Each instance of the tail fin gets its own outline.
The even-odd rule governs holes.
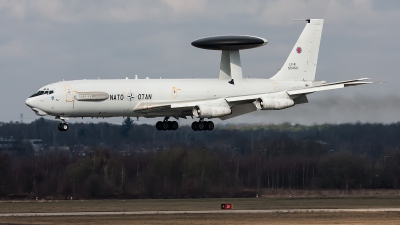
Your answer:
[[[302,80],[307,81],[314,81],[317,64],[320,43],[322,30],[323,26],[323,19],[308,19],[307,22],[308,22],[296,43],[291,52],[285,63],[279,72],[270,79],[275,80],[291,80],[298,81]]]

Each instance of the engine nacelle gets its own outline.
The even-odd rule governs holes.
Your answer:
[[[228,107],[215,106],[203,105],[197,105],[199,106],[194,106],[192,111],[194,116],[198,118],[212,118],[224,116],[229,115],[232,113],[231,109]]]
[[[293,100],[289,98],[283,98],[265,97],[261,97],[256,100],[256,106],[258,109],[265,110],[278,110],[291,107],[295,104]]]
[[[232,113],[232,110],[224,99],[220,99],[218,100],[210,101],[209,103],[201,104],[194,106],[192,110],[193,116],[194,116],[198,118],[214,118],[229,115]]]

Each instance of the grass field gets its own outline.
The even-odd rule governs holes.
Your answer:
[[[190,215],[186,214],[178,215],[141,215],[101,216],[47,217],[11,217],[1,218],[0,224],[78,224],[114,224],[118,225],[127,224],[211,224],[298,224],[375,224],[396,225],[400,223],[400,213],[396,212],[389,212],[387,213],[284,213],[262,214],[245,214],[241,215],[233,214],[208,214]]]
[[[87,200],[53,201],[0,201],[0,213],[43,212],[75,212],[112,211],[116,212],[180,210],[184,211],[211,210],[219,210],[221,203],[232,203],[235,209],[240,210],[263,209],[311,209],[362,208],[400,208],[400,196],[396,196],[362,197],[328,198],[252,198],[230,199],[168,199],[126,200]],[[378,224],[400,224],[400,212],[380,212],[374,213],[370,212],[328,213],[311,213],[304,213],[226,214],[190,214],[168,215],[127,215],[93,216],[68,216],[46,217],[0,217],[0,224],[267,224]]]

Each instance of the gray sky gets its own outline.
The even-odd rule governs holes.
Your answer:
[[[255,78],[267,78],[273,75],[283,64],[305,25],[303,22],[292,22],[296,18],[325,18],[317,70],[317,80],[336,81],[354,78],[367,77],[386,83],[344,89],[309,95],[310,103],[279,111],[258,112],[229,120],[223,123],[279,123],[285,121],[304,124],[354,122],[397,122],[400,109],[400,95],[398,85],[400,81],[399,69],[400,65],[400,2],[395,0],[379,1],[366,0],[324,1],[317,0],[299,1],[286,0],[268,1],[257,0],[237,1],[202,0],[194,1],[183,0],[109,1],[98,0],[86,1],[38,1],[0,0],[0,89],[1,121],[19,120],[19,114],[24,113],[24,121],[29,122],[38,118],[24,103],[27,97],[46,84],[62,80],[78,79],[117,78],[133,77],[136,73],[141,78],[214,78],[218,76],[220,52],[198,49],[191,46],[191,41],[201,37],[223,34],[247,34],[266,38],[269,42],[265,47],[240,52],[244,76]],[[140,122],[154,123],[155,120],[141,118]],[[123,118],[116,118],[107,121],[120,123]]]

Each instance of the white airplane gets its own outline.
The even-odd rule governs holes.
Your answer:
[[[123,116],[152,118],[157,117],[165,117],[156,123],[156,129],[161,130],[175,130],[179,127],[177,121],[168,121],[172,117],[176,119],[191,117],[196,117],[199,121],[192,122],[192,129],[196,131],[213,130],[214,123],[203,119],[216,118],[224,120],[259,110],[279,110],[308,102],[307,95],[316,92],[372,83],[363,78],[331,83],[323,81],[315,81],[315,76],[323,23],[323,19],[306,19],[307,23],[304,29],[281,69],[269,79],[257,79],[243,78],[240,59],[239,50],[254,48],[267,44],[267,40],[253,36],[218,36],[199,39],[192,42],[193,46],[205,49],[216,50],[221,50],[220,70],[218,79],[136,79],[131,79],[83,80],[65,81],[54,83],[44,86],[26,100],[26,104],[39,116],[51,115],[62,121],[57,128],[61,131],[68,130],[67,119],[73,117],[95,117],[99,118]]]

